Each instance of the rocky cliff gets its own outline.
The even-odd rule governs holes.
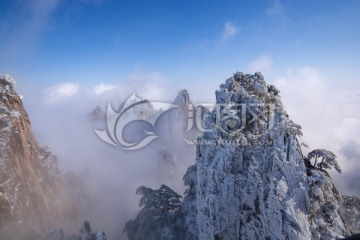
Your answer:
[[[360,197],[358,196],[342,196],[343,200],[343,203],[340,209],[345,223],[351,234],[359,234],[360,232]]]
[[[232,78],[227,80],[216,93],[217,103],[229,107],[228,112],[232,111],[235,115],[227,119],[223,116],[216,116],[215,110],[208,116],[207,125],[217,127],[212,133],[204,135],[201,139],[214,141],[216,144],[199,144],[197,151],[197,202],[199,238],[204,239],[237,239],[241,237],[245,239],[277,239],[294,238],[298,236],[303,239],[311,239],[311,234],[307,214],[310,210],[309,191],[306,181],[306,173],[300,151],[297,147],[296,134],[300,134],[300,128],[289,120],[282,106],[276,91],[270,91],[260,74],[250,75],[237,74]],[[248,113],[256,112],[266,110],[263,120]],[[236,142],[225,142],[229,140],[237,140],[242,139],[239,146],[235,145]],[[239,113],[236,107],[240,104],[245,104]],[[235,124],[244,125],[240,132]],[[217,119],[217,117],[221,126],[215,126]],[[264,108],[273,107],[272,112]],[[237,118],[243,114],[245,118]],[[259,110],[255,109],[259,106]]]
[[[62,184],[56,158],[47,147],[40,147],[32,134],[30,121],[22,103],[22,99],[14,90],[14,81],[9,75],[2,75],[0,78],[0,212],[0,225],[1,239],[16,239],[21,238],[30,239],[29,232],[37,233],[44,232],[48,229],[58,225],[59,223],[62,210],[60,192],[62,188]]]
[[[160,209],[152,214],[140,212],[137,219],[154,224],[161,220],[157,226],[151,228],[153,239],[199,239],[203,240],[264,239],[333,239],[345,237],[350,234],[340,214],[341,198],[327,173],[321,166],[327,166],[322,161],[320,167],[314,166],[304,157],[297,138],[301,133],[301,127],[291,121],[282,104],[278,90],[273,86],[268,86],[260,73],[250,74],[236,73],[224,83],[216,93],[216,107],[207,114],[204,124],[206,128],[212,130],[202,134],[197,140],[196,158],[195,165],[190,166],[184,177],[184,183],[188,188],[179,210]],[[150,239],[137,231],[151,230],[132,220],[125,229],[130,239]],[[163,203],[172,202],[169,193],[163,192],[157,200]],[[145,208],[157,208],[150,202]],[[141,193],[144,200],[148,197],[146,193]],[[176,221],[166,221],[166,219],[176,219]]]

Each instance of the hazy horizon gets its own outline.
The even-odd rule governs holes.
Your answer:
[[[172,102],[180,90],[187,89],[194,103],[215,103],[215,92],[221,83],[238,71],[251,74],[261,71],[266,82],[279,88],[283,103],[292,120],[303,127],[303,137],[299,139],[310,147],[303,152],[318,148],[324,148],[334,152],[343,171],[341,175],[333,171],[329,171],[341,194],[360,194],[360,138],[360,80],[359,56],[360,28],[360,1],[305,1],[297,2],[285,0],[253,1],[228,1],[224,4],[213,1],[130,1],[98,0],[39,0],[29,1],[15,0],[11,1],[0,1],[0,7],[3,13],[0,17],[0,73],[8,73],[17,80],[16,91],[24,97],[23,102],[31,120],[34,133],[40,145],[47,145],[60,160],[60,165],[63,171],[71,170],[80,175],[89,171],[95,190],[113,194],[92,214],[113,213],[108,221],[112,224],[109,228],[115,228],[118,220],[122,223],[135,215],[139,197],[134,194],[139,184],[155,187],[165,179],[169,185],[177,190],[183,190],[182,178],[187,166],[194,162],[194,152],[187,153],[173,176],[159,176],[156,148],[134,153],[124,152],[101,142],[94,133],[95,123],[89,121],[88,114],[98,105],[104,110],[109,101],[116,107],[133,93],[150,100]],[[101,228],[101,221],[93,219],[96,228]],[[112,206],[120,208],[113,212]]]

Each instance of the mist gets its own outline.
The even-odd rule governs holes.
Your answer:
[[[106,111],[107,104],[111,103],[114,109],[118,110],[126,99],[133,93],[144,99],[172,103],[181,88],[172,85],[155,73],[144,75],[136,75],[118,84],[99,83],[93,86],[81,86],[76,83],[68,82],[43,89],[37,94],[23,90],[24,103],[32,121],[33,130],[40,144],[49,146],[53,153],[59,157],[59,162],[63,172],[72,172],[82,180],[85,202],[76,203],[81,210],[77,217],[64,221],[63,227],[67,235],[77,233],[83,220],[89,220],[93,229],[104,230],[110,239],[126,239],[122,232],[125,223],[136,216],[139,210],[138,204],[140,197],[134,193],[138,187],[145,186],[158,189],[161,184],[166,184],[182,196],[185,188],[182,182],[182,177],[186,170],[195,161],[195,147],[186,145],[183,140],[182,123],[173,112],[165,113],[156,126],[159,137],[144,148],[134,151],[123,150],[106,143],[96,136],[94,129],[105,130],[105,119],[96,119],[90,114],[98,106],[102,111]],[[357,146],[358,141],[351,132],[359,132],[359,127],[357,119],[357,104],[353,101],[359,96],[334,90],[317,69],[305,67],[279,78],[268,81],[281,89],[282,100],[292,119],[303,127],[304,137],[299,140],[309,145],[309,149],[303,149],[304,153],[316,148],[326,148],[337,154],[339,162],[343,170],[343,175],[330,172],[341,194],[359,194],[357,185],[352,183],[357,179],[357,152],[353,150],[353,146]],[[214,89],[205,88],[200,92],[188,85],[190,97],[196,103],[214,103]],[[126,130],[138,132],[142,125],[135,125]],[[169,160],[165,158],[168,152],[173,157]],[[195,139],[197,133],[191,136]]]
[[[94,230],[103,230],[110,239],[127,239],[122,233],[125,223],[134,218],[139,210],[138,204],[140,197],[135,194],[136,189],[141,186],[159,188],[161,184],[166,184],[182,196],[186,188],[182,182],[182,177],[189,165],[194,164],[195,154],[195,147],[186,145],[182,133],[183,123],[174,115],[176,110],[171,110],[163,114],[156,123],[156,131],[159,137],[142,149],[131,151],[115,147],[102,141],[95,133],[95,129],[102,130],[106,128],[106,120],[92,113],[96,107],[100,108],[104,113],[109,102],[117,112],[124,101],[134,92],[140,97],[153,101],[162,101],[168,103],[173,103],[179,89],[167,88],[165,83],[153,74],[149,74],[145,77],[136,79],[132,78],[122,84],[114,85],[101,83],[93,87],[82,87],[75,83],[63,83],[45,89],[38,95],[28,94],[33,97],[27,97],[26,89],[23,89],[24,103],[32,123],[34,133],[40,145],[49,146],[53,154],[58,155],[60,168],[65,175],[72,174],[81,182],[75,186],[79,188],[74,201],[70,200],[68,204],[73,204],[79,210],[77,214],[70,212],[71,217],[65,217],[62,227],[67,235],[77,233],[83,221],[88,220]],[[125,131],[133,133],[149,130],[149,126],[137,125],[126,127]]]
[[[360,195],[360,190],[354,182],[358,182],[359,162],[359,154],[356,150],[360,143],[358,137],[360,133],[360,95],[358,91],[345,89],[337,87],[333,84],[336,80],[325,76],[321,70],[317,68],[307,66],[289,70],[284,76],[276,78],[271,82],[281,90],[282,101],[291,119],[302,126],[303,137],[298,140],[307,144],[310,148],[303,148],[303,152],[306,154],[310,151],[317,148],[324,148],[334,152],[337,156],[337,160],[342,170],[342,174],[332,171],[329,172],[337,188],[341,194],[348,195]]]

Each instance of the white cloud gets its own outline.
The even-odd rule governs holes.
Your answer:
[[[264,55],[262,56],[261,56],[252,62],[251,62],[249,66],[249,70],[252,72],[263,72],[263,73],[268,71],[271,69],[273,61],[272,60],[270,57]]]
[[[138,94],[142,97],[151,100],[159,100],[168,99],[174,96],[170,92],[165,79],[160,73],[156,72],[152,72],[145,74],[140,70],[138,70],[130,76],[129,83],[129,87]]]
[[[281,90],[281,94],[286,109],[292,119],[303,127],[304,139],[309,146],[313,148],[332,148],[334,141],[329,139],[333,139],[334,135],[333,129],[337,128],[343,117],[341,117],[342,108],[334,98],[336,94],[330,90],[325,80],[317,69],[309,67],[304,67],[302,68],[289,70],[288,74],[285,76],[276,80],[275,85]]]
[[[224,29],[222,34],[222,38],[223,40],[227,40],[233,37],[237,34],[238,30],[234,23],[230,22],[232,21],[227,21],[225,24]]]
[[[287,20],[288,18],[287,12],[285,7],[282,3],[281,0],[274,0],[272,3],[272,4],[266,11],[269,16],[274,17],[278,17],[284,20]]]
[[[304,67],[302,68],[289,70],[287,75],[278,79],[273,83],[280,89],[284,105],[292,120],[303,127],[303,131],[304,137],[299,141],[303,141],[309,145],[309,150],[317,148],[324,148],[334,152],[338,156],[338,160],[343,171],[343,175],[334,175],[333,178],[339,186],[344,187],[341,189],[343,193],[349,192],[345,185],[347,172],[353,171],[355,166],[349,163],[350,160],[343,154],[343,148],[350,142],[355,142],[360,144],[358,137],[360,133],[360,97],[357,91],[350,91],[344,92],[332,87],[328,84],[329,80],[324,78],[318,69],[310,67]]]
[[[21,1],[22,6],[20,11],[17,12],[17,14],[13,14],[11,19],[7,20],[5,24],[8,26],[8,31],[6,34],[7,41],[6,42],[6,48],[7,52],[5,54],[6,58],[10,57],[12,58],[17,57],[28,50],[32,48],[36,44],[41,33],[49,29],[52,16],[60,4],[60,0],[35,0],[31,1]]]
[[[74,82],[68,82],[49,87],[43,91],[42,98],[42,103],[49,105],[56,103],[63,103],[67,105],[65,100],[76,99],[77,104],[83,105],[81,103],[90,101],[94,103],[94,107],[97,105],[107,103],[109,101],[115,105],[120,105],[126,98],[134,93],[142,98],[154,101],[173,101],[177,93],[176,89],[169,86],[169,83],[163,78],[161,74],[157,72],[143,73],[140,71],[135,71],[129,78],[116,84],[104,83],[104,82],[92,85],[88,87],[83,87]]]
[[[75,95],[79,92],[80,86],[78,83],[68,82],[69,83],[64,83],[56,85],[45,90],[44,93],[44,103],[49,104],[50,104],[64,100],[68,99]]]
[[[11,16],[0,23],[5,31],[4,37],[5,41],[5,51],[0,55],[0,59],[4,59],[6,60],[19,58],[23,54],[33,49],[38,43],[43,33],[57,27],[53,20],[54,16],[61,6],[66,1],[58,0],[32,0],[30,1],[12,1],[18,11],[11,14]],[[100,6],[108,0],[77,0],[80,5],[87,5],[91,4],[95,6]]]
[[[116,86],[109,84],[102,83],[93,87],[93,90],[96,95],[99,95],[107,91],[113,90],[112,89]]]

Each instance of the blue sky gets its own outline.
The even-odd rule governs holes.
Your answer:
[[[269,79],[275,78],[292,68],[310,66],[320,69],[336,85],[336,81],[331,79],[344,78],[338,86],[347,88],[360,87],[355,78],[360,72],[357,66],[359,62],[360,22],[360,2],[355,0],[343,1],[282,1],[278,0],[264,1],[175,1],[168,0],[160,1],[69,0],[37,0],[33,1],[17,0],[8,1],[0,0],[0,8],[2,13],[0,17],[0,72],[12,74],[18,82],[37,83],[47,86],[60,82],[74,81],[82,83],[91,84],[103,81],[114,83],[123,81],[136,71],[159,72],[168,81],[194,83],[210,82],[219,83],[236,71],[248,71],[255,70],[252,64],[257,60],[266,57],[265,66],[258,65],[258,69]]]
[[[24,102],[33,124],[34,130],[41,144],[47,144],[60,156],[58,146],[66,146],[66,128],[72,123],[63,123],[67,119],[73,120],[74,114],[84,116],[99,102],[109,101],[120,96],[125,97],[135,91],[140,92],[149,100],[173,99],[178,89],[187,88],[192,98],[198,100],[214,100],[214,90],[236,71],[251,73],[261,71],[267,82],[276,85],[279,89],[285,106],[292,119],[303,127],[304,138],[300,140],[308,144],[311,149],[324,148],[334,151],[338,156],[344,174],[340,176],[335,175],[334,179],[343,192],[358,193],[358,188],[347,187],[355,180],[346,176],[358,176],[360,153],[360,103],[360,0],[321,0],[217,1],[157,0],[153,1],[77,0],[0,0],[0,73],[9,73],[17,80],[17,91],[25,96]],[[60,131],[59,135],[53,132],[56,128]]]

